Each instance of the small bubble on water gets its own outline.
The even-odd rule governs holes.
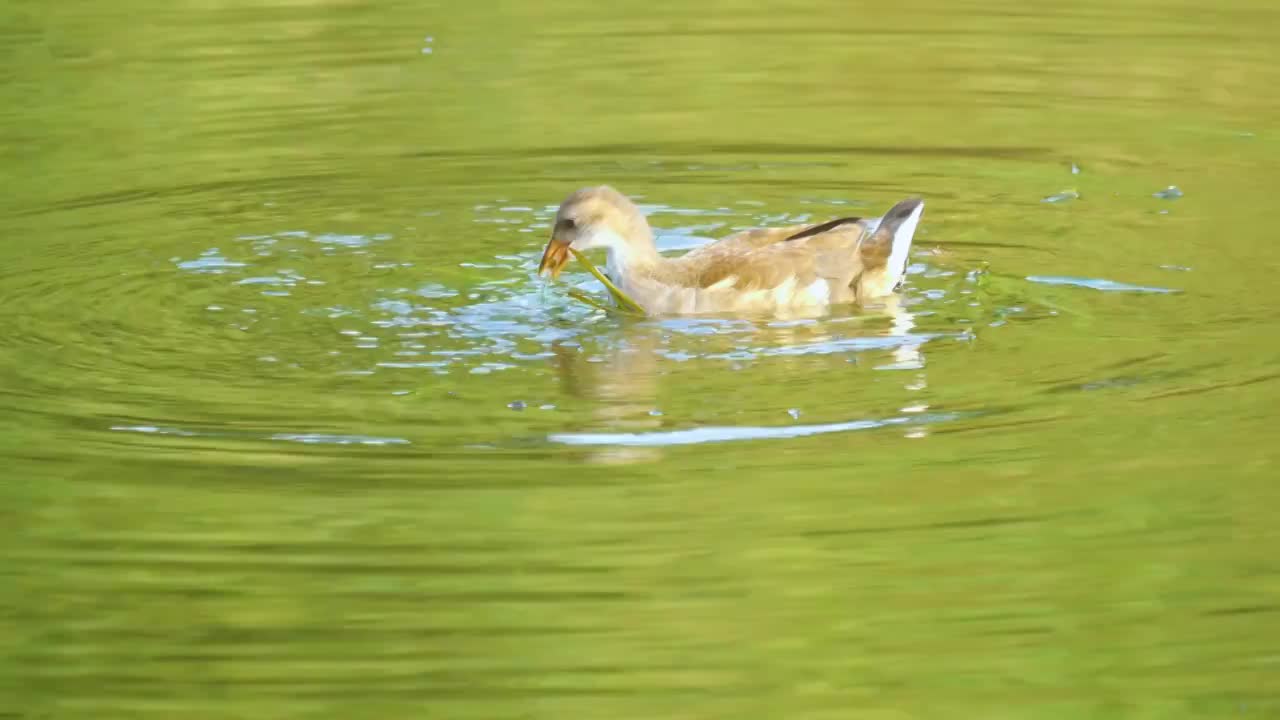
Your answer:
[[[658,409],[651,409],[648,413],[649,416],[658,417],[663,416],[663,412]]]
[[[786,411],[789,416],[793,419],[798,420],[801,416],[801,411],[796,408],[791,408]]]
[[[1060,203],[1069,201],[1080,198],[1079,193],[1073,190],[1067,190],[1046,197],[1042,199],[1042,202],[1049,203]]]
[[[222,306],[214,305],[210,305],[206,307],[206,310],[213,312],[219,312],[223,310]]]
[[[1161,199],[1177,199],[1183,197],[1183,193],[1177,186],[1171,185],[1165,189],[1153,194],[1153,197]]]
[[[526,403],[520,400],[516,400],[511,402],[507,404],[507,407],[513,410],[520,411],[524,410],[526,407]]]
[[[1079,175],[1081,171],[1080,167],[1074,162],[1071,165],[1071,173],[1074,175]]]
[[[545,411],[556,410],[556,406],[553,404],[544,404],[539,406],[539,409]]]
[[[412,393],[410,390],[398,390],[390,392],[392,396],[406,396]]]

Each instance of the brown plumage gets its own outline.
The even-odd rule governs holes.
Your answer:
[[[554,276],[567,261],[569,247],[582,251],[598,247],[608,248],[608,272],[612,280],[651,314],[677,314],[744,311],[780,312],[824,308],[832,304],[864,301],[890,294],[901,280],[911,239],[923,209],[923,200],[909,199],[898,203],[881,219],[842,218],[825,223],[750,230],[733,234],[676,258],[663,258],[655,248],[652,230],[638,208],[627,198],[608,186],[578,190],[562,203],[538,272],[550,270]]]

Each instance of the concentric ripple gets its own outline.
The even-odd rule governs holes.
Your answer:
[[[69,396],[64,390],[88,379],[94,389],[76,399],[104,428],[146,436],[253,438],[315,444],[411,443],[418,433],[400,423],[354,424],[342,397],[368,397],[374,406],[407,422],[426,411],[413,398],[459,397],[487,376],[514,373],[504,386],[538,385],[549,373],[570,389],[586,368],[630,367],[630,384],[642,387],[685,366],[740,373],[742,382],[774,373],[776,362],[843,363],[921,375],[931,343],[972,342],[976,329],[1026,308],[1001,302],[982,288],[983,271],[965,268],[921,234],[904,295],[876,308],[835,308],[827,317],[796,320],[721,317],[671,318],[621,322],[567,298],[567,285],[598,293],[594,279],[574,267],[554,286],[535,276],[536,264],[556,206],[508,197],[415,212],[412,224],[360,233],[344,222],[285,225],[278,220],[165,252],[119,258],[92,267],[114,268],[109,274],[78,273],[75,287],[31,288],[14,302],[27,305],[34,331],[52,336],[31,352],[46,352],[56,336],[80,335],[74,346],[63,345],[56,362],[74,373],[31,374],[32,361],[9,369],[26,386]],[[772,203],[744,200],[703,208],[659,205],[640,198],[666,253],[679,253],[741,228],[824,219],[828,208],[869,203],[851,200],[801,200],[790,210],[777,210]],[[564,413],[574,406],[547,387],[539,392],[515,390],[514,397],[496,398],[490,412],[529,402]],[[74,329],[40,321],[73,296],[85,305]],[[704,412],[682,418],[669,407],[663,422],[703,425],[715,419]],[[473,426],[460,436],[480,441],[487,434]],[[507,250],[485,255],[473,247],[507,245]],[[440,243],[458,235],[478,239],[464,243]],[[45,263],[66,262],[56,253],[39,258]],[[912,375],[901,386],[927,385]],[[139,401],[151,409],[139,416]]]

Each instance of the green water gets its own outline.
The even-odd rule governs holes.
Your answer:
[[[1280,361],[1275,212],[1280,176],[1280,10],[1265,2],[791,2],[613,3],[134,0],[0,1],[0,718],[1271,718],[1280,716],[1280,532],[1276,519]],[[666,249],[686,248],[739,227],[879,213],[908,193],[928,200],[901,304],[787,324],[757,318],[627,321],[601,316],[533,277],[553,208],[573,188],[603,181],[641,199]],[[576,266],[567,281],[600,289]]]

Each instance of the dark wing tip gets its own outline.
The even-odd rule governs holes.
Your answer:
[[[809,227],[797,233],[785,238],[784,242],[815,236],[832,230],[843,225],[856,223],[863,218],[858,217],[845,217]]]

